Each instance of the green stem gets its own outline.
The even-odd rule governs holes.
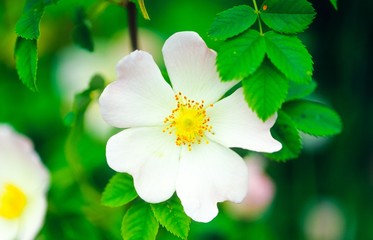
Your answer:
[[[253,3],[255,12],[258,16],[258,22],[260,35],[263,35],[262,22],[261,24],[260,12],[257,5],[256,0],[253,0]]]

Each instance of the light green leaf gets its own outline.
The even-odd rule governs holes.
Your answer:
[[[265,0],[262,5],[262,10],[260,16],[264,23],[269,27],[276,31],[284,33],[296,33],[304,31],[312,22],[315,16],[315,12],[313,7],[308,1],[304,0]]]
[[[312,80],[313,64],[312,58],[308,51],[302,43],[296,36],[292,36],[281,35],[271,31],[265,33],[265,39],[267,55],[271,61],[288,79],[293,81],[297,83],[308,83]]]
[[[336,112],[325,105],[315,102],[304,100],[297,100],[286,103],[282,109],[292,118],[294,122],[296,127],[301,131],[308,134],[315,136],[329,136],[337,134],[341,132],[342,128],[342,124],[341,120],[339,116]]]
[[[149,204],[142,201],[136,201],[128,210],[124,216],[122,223],[121,232],[123,240],[154,240],[156,237],[158,231],[159,225],[157,221]]]
[[[271,64],[265,61],[257,70],[254,74],[244,79],[242,82],[245,98],[249,105],[257,114],[260,118],[264,121],[274,114],[281,106],[285,99],[287,94],[288,88],[288,81],[284,75],[280,72]]]
[[[218,40],[224,40],[231,37],[235,36],[241,33],[250,27],[254,24],[258,16],[253,8],[247,5],[240,5],[229,9],[217,14],[209,30],[208,35],[212,38]]]
[[[155,216],[159,223],[163,226],[170,232],[176,236],[182,239],[187,239],[190,228],[191,219],[186,215],[184,211],[180,201],[175,194],[172,198],[165,202],[157,204],[152,204],[151,206],[153,210]]]
[[[305,97],[311,94],[316,89],[317,85],[318,84],[314,81],[309,82],[311,83],[303,84],[298,84],[294,82],[289,82],[289,88],[286,100],[288,101]]]
[[[281,142],[283,148],[279,151],[274,153],[266,154],[265,153],[266,157],[279,161],[285,161],[291,159],[297,158],[302,148],[301,139],[295,125],[290,117],[282,111],[279,111],[277,120],[274,126],[271,130],[271,132],[274,138]]]
[[[23,38],[32,40],[33,39],[38,39],[40,34],[39,27],[40,21],[42,16],[44,12],[44,1],[42,0],[27,0],[24,9],[23,13],[19,19],[16,24],[16,33]]]
[[[93,40],[92,40],[89,21],[86,17],[85,10],[81,7],[77,9],[75,19],[75,26],[73,30],[72,36],[75,43],[84,49],[89,50],[87,51],[93,52],[94,48]]]
[[[23,84],[27,86],[30,90],[35,91],[37,90],[36,84],[37,64],[38,60],[37,51],[37,45],[36,40],[31,40],[25,39],[21,37],[18,37],[16,42],[15,51],[15,56],[17,73]]]
[[[233,39],[229,40],[222,44],[218,52],[217,59],[217,67],[221,77],[223,81],[240,80],[246,77],[255,72],[262,62],[264,58],[265,54],[265,43],[263,37],[260,33],[254,30],[249,30],[243,34]]]
[[[104,191],[101,199],[101,203],[106,206],[113,207],[118,207],[126,204],[130,202],[136,198],[137,194],[134,188],[133,178],[129,175],[124,173],[118,173],[112,177],[106,187]]]
[[[333,6],[335,10],[338,10],[338,7],[337,0],[330,0],[330,2]]]

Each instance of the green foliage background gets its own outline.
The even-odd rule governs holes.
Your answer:
[[[316,92],[309,99],[323,101],[334,107],[343,119],[344,129],[341,134],[331,139],[320,148],[314,149],[306,145],[299,158],[285,163],[270,161],[267,169],[276,186],[276,195],[273,203],[260,219],[250,221],[233,219],[225,209],[221,209],[221,214],[209,224],[192,223],[189,239],[309,239],[304,231],[305,215],[313,203],[325,199],[335,202],[341,209],[345,220],[343,239],[369,239],[373,234],[373,148],[373,98],[371,92],[373,88],[370,72],[373,35],[372,18],[362,18],[370,14],[369,9],[373,9],[373,1],[358,1],[339,0],[337,12],[327,0],[318,1],[312,0],[317,15],[310,28],[299,36],[312,54],[314,62],[314,78],[318,86]],[[124,207],[111,209],[100,204],[100,195],[109,179],[115,174],[107,166],[105,158],[105,140],[94,138],[81,124],[81,116],[62,112],[64,101],[57,87],[55,76],[58,54],[63,48],[72,44],[72,38],[81,39],[74,32],[82,32],[91,27],[94,44],[100,39],[111,39],[119,32],[127,29],[127,13],[119,6],[102,1],[86,1],[60,0],[57,5],[51,4],[46,8],[42,19],[38,48],[39,54],[37,80],[38,91],[34,93],[29,90],[18,80],[13,53],[16,41],[16,23],[23,10],[23,5],[10,0],[0,0],[0,7],[0,108],[0,122],[10,124],[33,140],[37,151],[52,173],[52,184],[49,193],[49,205],[45,225],[37,239],[55,239],[56,235],[64,239],[119,239]],[[240,0],[224,1],[145,1],[151,21],[145,21],[139,16],[139,26],[153,31],[164,40],[176,31],[190,30],[197,31],[211,48],[218,48],[218,43],[207,36],[207,32],[216,14],[233,6],[252,3]],[[98,84],[77,96],[77,104],[70,110],[85,109],[89,103],[84,96],[92,97],[90,101],[96,101],[95,94],[102,87]],[[18,42],[30,45],[37,33],[32,26],[29,35]],[[159,227],[158,239],[175,239],[163,227]],[[86,9],[90,22],[82,21],[83,11],[78,16],[76,11],[80,6]],[[288,106],[283,116],[297,113]],[[132,209],[141,203],[135,202]]]

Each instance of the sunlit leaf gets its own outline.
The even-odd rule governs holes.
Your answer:
[[[313,7],[308,1],[304,0],[265,0],[263,3],[261,12],[260,16],[264,23],[274,30],[279,32],[286,33],[296,33],[304,31],[312,22],[315,16],[315,12]]]
[[[150,18],[146,8],[144,0],[130,0],[130,1],[135,3],[138,9],[140,9],[140,11],[144,19],[149,20],[150,20]]]
[[[293,36],[289,36],[278,34],[272,31],[270,31],[265,33],[265,39],[267,55],[271,61],[288,79],[298,83],[308,83],[312,81],[313,63],[311,56],[305,47],[302,43],[297,37]]]
[[[260,66],[254,74],[246,78],[242,82],[242,84],[244,91],[245,98],[249,105],[257,114],[262,120],[266,120],[276,112],[280,108],[286,97],[288,89],[288,81],[284,75],[275,68],[271,63],[265,62]]]
[[[341,132],[342,128],[342,123],[340,118],[338,114],[332,109],[320,103],[303,100],[296,100],[286,103],[283,108],[283,109],[292,119],[298,129],[303,132],[315,136],[329,136],[337,134]]]
[[[38,39],[40,34],[39,27],[41,18],[44,12],[44,1],[42,0],[27,0],[25,5],[24,10],[16,25],[16,33],[23,38],[28,39]]]
[[[285,161],[291,159],[297,158],[300,153],[302,148],[301,139],[294,123],[290,117],[282,111],[279,111],[277,120],[274,126],[271,130],[271,132],[274,138],[281,142],[283,148],[279,151],[274,153],[266,154],[265,153],[266,157],[279,161]]]
[[[124,216],[122,223],[121,232],[123,240],[154,240],[156,237],[158,231],[159,225],[157,221],[149,204],[142,201],[137,201],[129,208]]]
[[[15,56],[17,73],[23,84],[27,86],[30,90],[35,91],[37,90],[36,82],[37,66],[38,59],[37,52],[37,45],[36,40],[32,40],[21,38],[23,37],[18,37],[16,42],[15,51]]]
[[[126,204],[130,202],[136,198],[137,194],[134,188],[133,178],[129,175],[124,173],[118,173],[112,177],[106,187],[104,191],[101,199],[101,203],[106,206],[113,207],[118,207]]]
[[[246,77],[255,72],[262,62],[264,58],[265,54],[265,44],[263,36],[260,35],[260,33],[254,30],[250,30],[237,37],[227,41],[221,46],[218,52],[217,61],[217,67],[220,73],[220,75],[223,81],[238,80],[242,79]]]
[[[240,5],[229,9],[217,14],[210,28],[208,33],[213,39],[222,40],[235,36],[244,31],[250,27],[254,24],[258,16],[255,12],[256,11],[247,5]]]
[[[170,232],[176,236],[182,239],[187,239],[190,228],[191,219],[186,215],[184,211],[180,201],[175,194],[172,198],[165,202],[160,203],[151,205],[155,216],[159,223],[163,226]]]

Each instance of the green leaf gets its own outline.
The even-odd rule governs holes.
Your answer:
[[[133,178],[129,175],[124,173],[118,173],[112,177],[106,187],[104,191],[101,199],[101,203],[106,206],[113,207],[118,207],[126,204],[130,202],[136,198],[137,194],[134,188]]]
[[[267,0],[263,2],[262,9],[260,16],[264,23],[269,27],[276,31],[284,33],[296,33],[304,31],[312,22],[315,16],[315,10],[309,2],[305,0]]]
[[[302,43],[297,37],[293,36],[287,36],[278,34],[272,31],[270,31],[265,33],[265,38],[267,54],[272,63],[282,72],[283,72],[288,79],[293,81],[297,83],[308,83],[312,80],[313,64],[312,57]]]
[[[212,24],[209,30],[208,35],[212,38],[218,40],[224,40],[231,37],[235,36],[241,33],[250,27],[254,24],[258,16],[253,8],[247,5],[240,5],[229,9],[222,12],[217,15]]]
[[[287,95],[288,87],[288,81],[284,75],[280,72],[271,64],[265,61],[258,69],[254,74],[244,79],[242,82],[245,98],[251,108],[257,113],[258,117],[264,121],[274,114],[281,106],[285,99]]]
[[[151,240],[155,239],[158,231],[159,225],[157,221],[149,204],[142,201],[137,201],[128,210],[124,216],[122,223],[121,233],[124,240]]]
[[[294,124],[292,120],[287,114],[282,111],[279,111],[277,120],[274,126],[271,130],[271,132],[274,138],[281,142],[283,148],[279,151],[274,153],[266,154],[265,153],[266,157],[279,161],[285,161],[291,159],[297,158],[300,153],[302,148],[301,139],[299,133]]]
[[[86,17],[85,10],[81,7],[77,9],[75,19],[75,26],[72,33],[73,41],[78,45],[84,49],[89,50],[87,51],[93,52],[94,48],[94,46],[91,34],[89,21]]]
[[[240,80],[246,77],[255,72],[262,62],[264,58],[265,54],[265,43],[263,37],[260,33],[254,30],[249,30],[243,34],[233,39],[229,40],[222,44],[218,52],[217,59],[217,67],[219,71],[221,77],[223,81]]]
[[[159,223],[163,226],[170,232],[176,236],[182,239],[187,239],[190,228],[191,219],[186,215],[184,211],[180,201],[175,194],[172,198],[165,202],[151,205],[155,216]]]
[[[335,10],[338,10],[337,0],[330,0],[330,2],[333,6]]]
[[[44,12],[44,4],[43,0],[27,0],[24,9],[23,13],[19,19],[16,24],[16,33],[23,38],[32,40],[33,39],[38,39],[40,34],[39,27],[41,18]]]
[[[317,85],[318,84],[314,81],[309,82],[311,83],[303,84],[298,84],[293,82],[289,82],[289,88],[286,100],[288,101],[305,97],[311,94],[316,89]]]
[[[16,42],[15,51],[15,56],[17,73],[23,84],[27,86],[30,90],[35,91],[37,90],[36,84],[37,64],[38,60],[37,51],[37,45],[36,40],[31,40],[25,39],[21,37],[18,37]]]
[[[297,128],[301,131],[308,134],[315,136],[329,136],[337,134],[341,132],[342,128],[342,124],[341,120],[339,116],[336,112],[325,105],[315,102],[304,100],[296,100],[286,103],[283,108],[283,109],[293,120]]]

